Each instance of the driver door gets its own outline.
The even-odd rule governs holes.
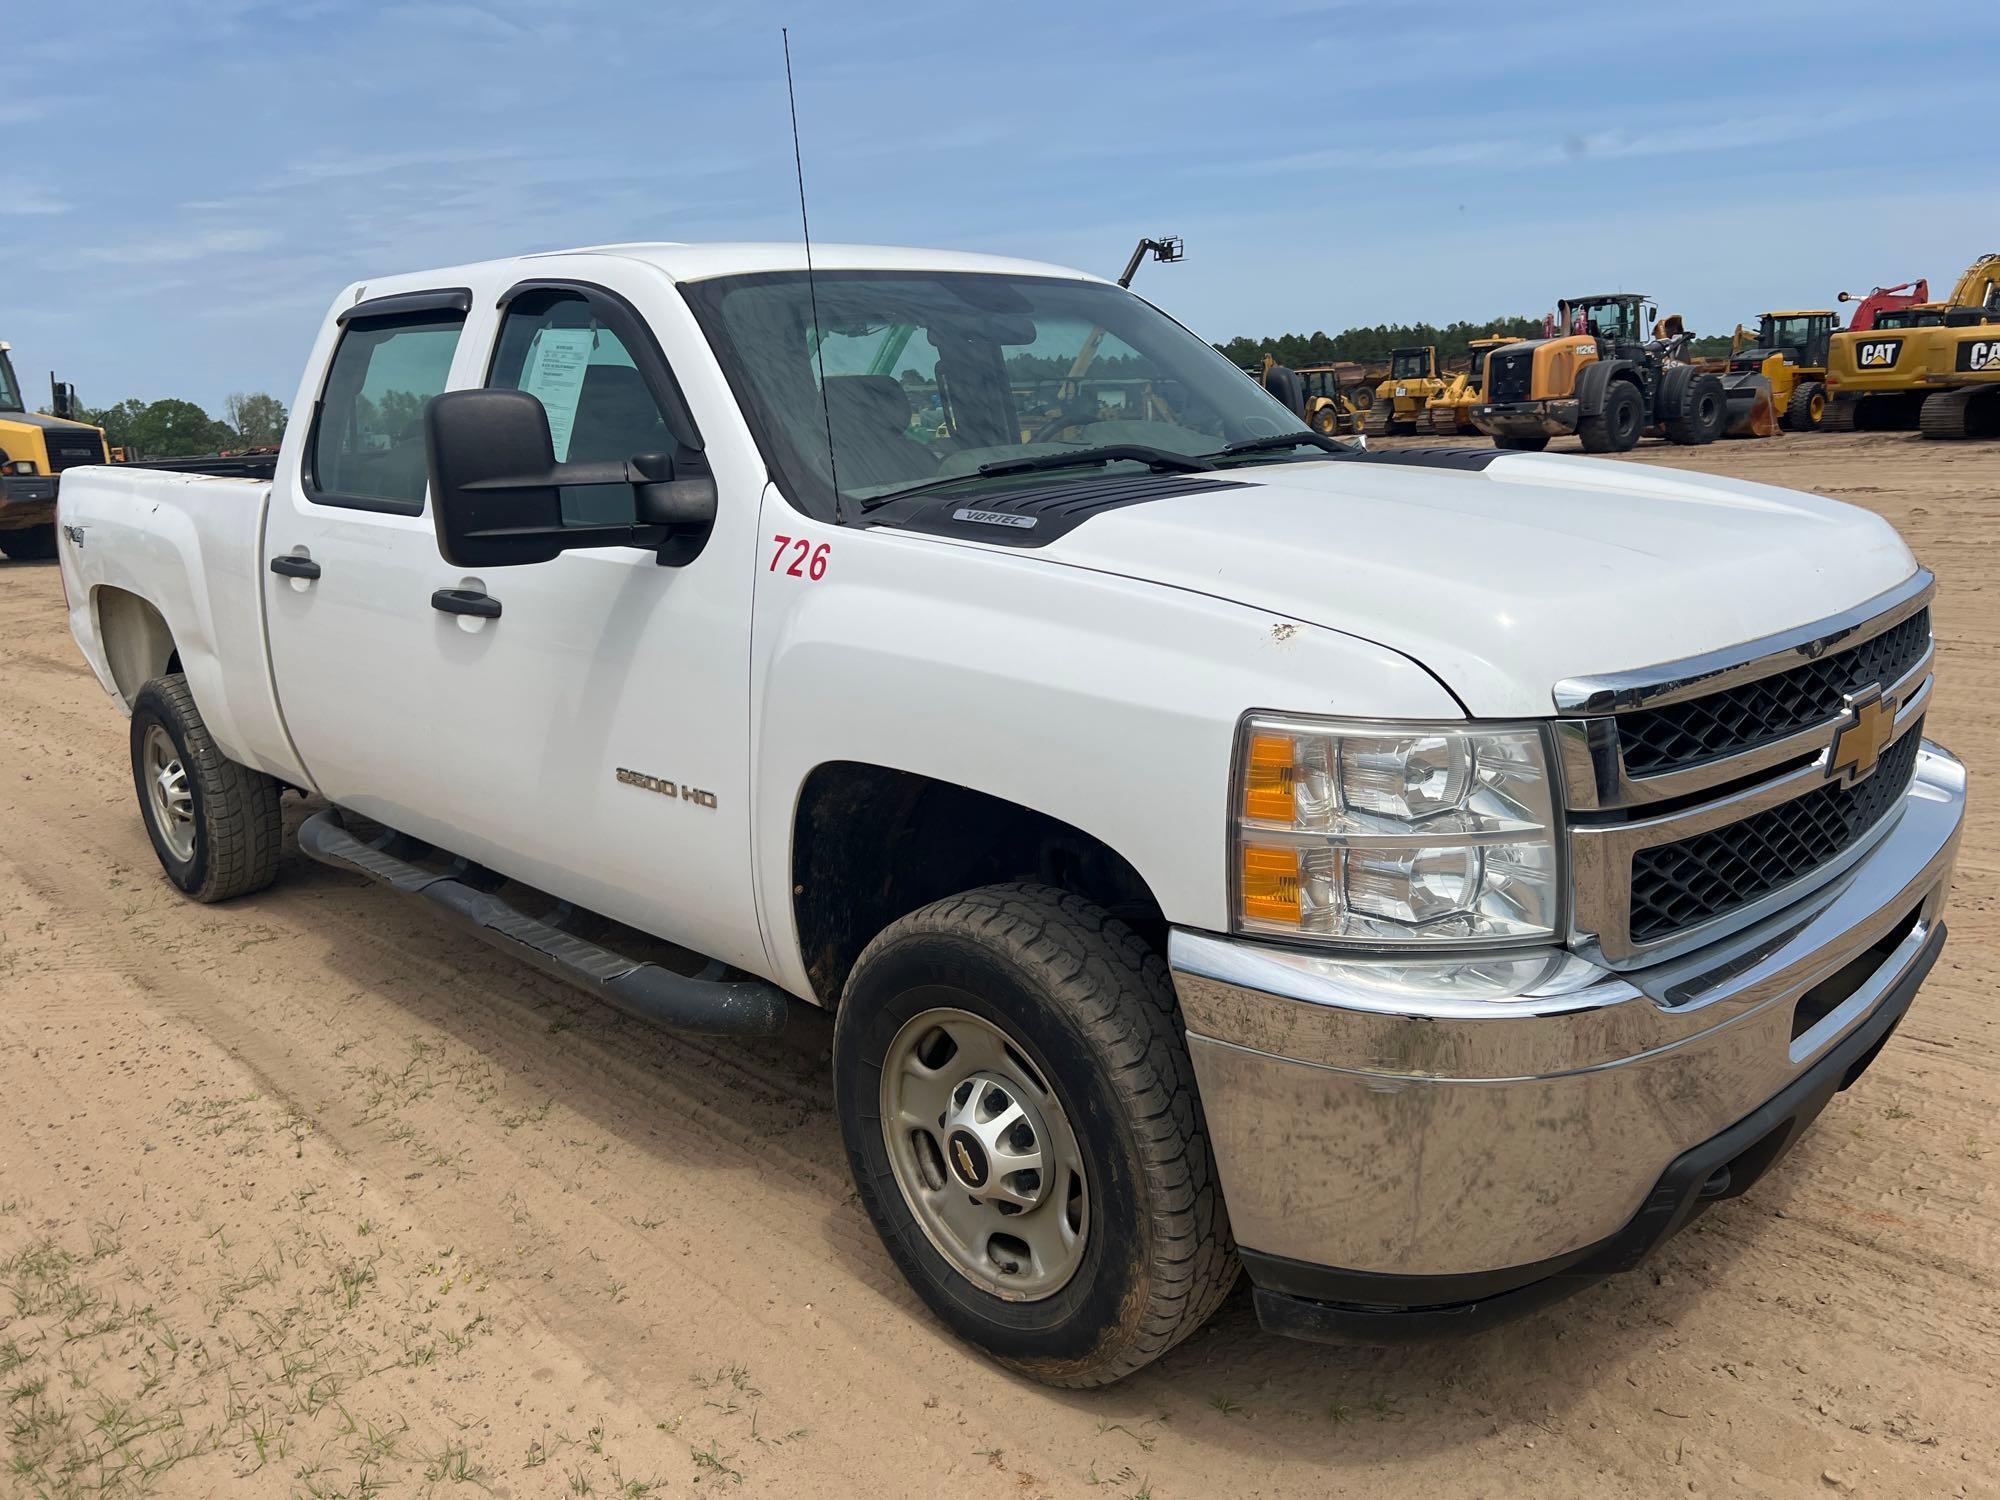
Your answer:
[[[563,898],[733,964],[760,968],[764,960],[749,871],[748,696],[751,599],[758,477],[718,454],[719,515],[704,550],[685,566],[662,566],[654,551],[625,546],[568,551],[548,561],[462,576],[432,550],[432,588],[470,590],[499,602],[498,617],[434,614],[411,648],[425,653],[430,730],[414,751],[438,762],[455,851]],[[558,461],[621,460],[701,440],[653,328],[688,322],[669,282],[632,286],[630,299],[601,285],[558,279],[525,283],[503,294],[483,384],[535,393],[547,410]],[[635,502],[630,484],[565,486],[561,499],[565,524],[588,525],[630,520]]]

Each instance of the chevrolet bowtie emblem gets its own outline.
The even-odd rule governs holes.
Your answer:
[[[1872,773],[1893,735],[1897,706],[1893,700],[1885,699],[1879,686],[1872,686],[1845,696],[1846,718],[1832,743],[1827,766],[1827,778],[1851,787]]]

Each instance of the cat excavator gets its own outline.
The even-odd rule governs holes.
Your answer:
[[[1876,319],[1871,329],[1839,333],[1830,340],[1826,381],[1830,398],[1822,423],[1828,430],[1845,431],[1917,427],[1927,439],[2000,438],[2000,253],[1978,256],[1957,280],[1946,302],[1914,304]]]

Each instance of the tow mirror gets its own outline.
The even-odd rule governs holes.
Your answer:
[[[717,489],[703,453],[686,447],[673,455],[653,453],[618,462],[559,463],[555,459],[547,412],[537,396],[518,390],[482,389],[447,392],[430,399],[424,410],[424,428],[432,510],[440,554],[453,565],[475,569],[548,561],[567,549],[633,545],[657,550],[662,564],[682,565],[700,552],[717,514]],[[561,492],[565,486],[629,485],[633,502],[630,522],[565,524]]]

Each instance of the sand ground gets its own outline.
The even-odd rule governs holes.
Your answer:
[[[66,638],[54,565],[0,563],[0,1398],[7,1416],[0,1494],[1153,1496],[1494,1496],[2000,1494],[2000,1014],[1994,987],[2000,704],[2000,448],[1869,434],[1643,451],[1636,458],[1816,489],[1879,510],[1941,576],[1939,690],[1930,732],[1966,756],[1977,783],[1944,959],[1888,1051],[1754,1194],[1718,1207],[1645,1269],[1519,1324],[1455,1344],[1376,1352],[1316,1348],[1264,1337],[1240,1292],[1208,1328],[1143,1375],[1102,1393],[1054,1393],[1002,1374],[944,1336],[897,1279],[851,1194],[829,1103],[827,1022],[808,1014],[778,1043],[714,1044],[654,1032],[510,963],[409,906],[293,855],[269,892],[217,909],[188,903],[161,879],[132,800],[124,727]]]

